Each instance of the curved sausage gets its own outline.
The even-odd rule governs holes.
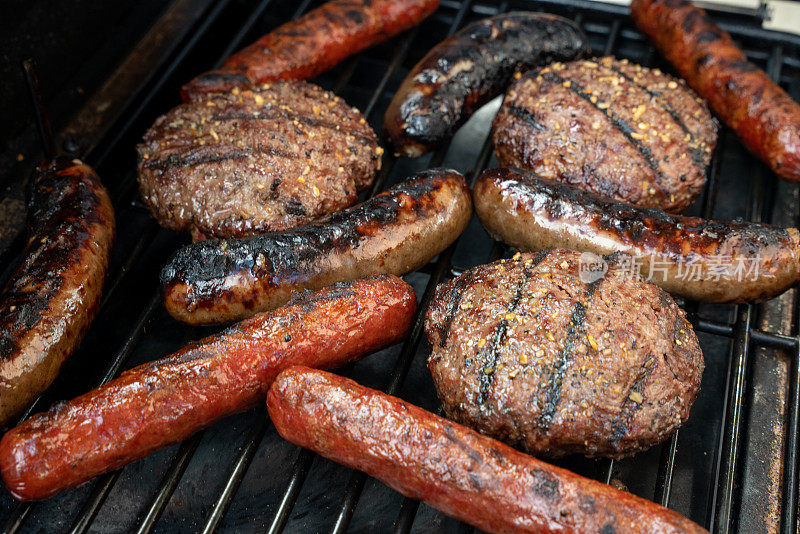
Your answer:
[[[277,430],[285,439],[345,465],[365,472],[407,496],[424,501],[451,516],[489,532],[549,533],[576,532],[620,533],[698,533],[706,531],[675,512],[646,500],[533,458],[497,441],[396,398],[333,374],[300,367],[293,367],[281,373],[270,388],[267,398],[269,414]]]
[[[63,363],[76,348],[98,309],[114,234],[114,212],[108,195],[93,169],[78,160],[59,158],[39,169],[34,174],[28,213],[28,243],[23,253],[21,262],[0,296],[0,427],[5,426],[22,413],[55,379]]]
[[[788,180],[800,181],[800,106],[763,71],[749,61],[743,51],[738,48],[729,34],[719,28],[703,9],[694,6],[686,0],[632,0],[630,13],[638,27],[647,35],[687,82],[706,100],[725,123],[735,130],[747,148],[768,164],[775,173]]]
[[[603,255],[622,251],[632,256],[630,267],[671,293],[694,300],[723,303],[739,303],[763,300],[776,296],[800,281],[800,231],[749,222],[720,222],[669,214],[655,209],[638,208],[555,182],[537,178],[529,172],[517,169],[492,169],[484,172],[476,182],[473,194],[477,215],[491,235],[521,250],[538,250],[562,247]]]
[[[192,324],[216,323],[234,320],[284,304],[295,289],[316,289],[337,281],[354,279],[371,274],[388,273],[401,275],[421,267],[455,240],[467,225],[471,214],[471,201],[468,187],[463,177],[454,170],[434,169],[421,172],[387,191],[363,203],[306,226],[282,232],[238,239],[200,241],[179,250],[162,271],[161,278],[165,293],[165,305],[170,314],[177,319]]]
[[[286,306],[272,312],[250,318],[221,333],[191,344],[168,357],[129,370],[116,379],[67,403],[63,403],[31,418],[7,433],[0,442],[0,470],[9,492],[19,500],[41,499],[124,465],[163,447],[183,440],[222,417],[248,409],[263,401],[270,383],[282,369],[295,364],[332,368],[344,365],[403,338],[411,326],[416,308],[414,290],[396,276],[385,275],[335,285],[315,293],[305,293]]]
[[[437,9],[440,0],[333,0],[295,20],[288,22],[227,59],[221,68],[201,75],[182,87],[184,101],[209,92],[227,90],[282,79],[309,79],[331,68],[344,59],[374,45],[382,42],[418,24]]]
[[[457,128],[478,108],[503,92],[516,72],[556,61],[568,61],[586,56],[589,51],[588,40],[576,24],[562,17],[541,13],[514,12],[485,19],[469,25],[436,46],[412,69],[395,95],[384,117],[384,134],[390,141],[397,155],[417,157],[435,148],[452,136]]]

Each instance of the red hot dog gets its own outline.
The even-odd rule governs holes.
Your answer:
[[[631,15],[636,24],[654,43],[658,49],[695,91],[705,98],[726,124],[735,130],[747,148],[767,163],[774,172],[787,180],[800,181],[800,106],[763,71],[747,60],[743,51],[737,47],[730,35],[718,27],[703,9],[694,6],[686,0],[632,0]]]
[[[347,466],[366,472],[407,496],[424,501],[447,514],[489,532],[561,533],[568,532],[635,533],[700,533],[706,531],[675,512],[638,497],[538,460],[490,438],[384,393],[364,387],[343,377],[302,367],[294,367],[282,372],[276,379],[267,396],[269,414],[279,433],[288,440]]]
[[[221,68],[201,75],[182,87],[183,100],[188,100],[196,95],[277,80],[296,79],[309,79],[331,68],[344,59],[416,25],[437,9],[440,0],[332,0],[296,20],[288,22],[227,59]]]
[[[0,471],[8,489],[19,500],[41,499],[124,465],[167,445],[181,441],[220,418],[245,410],[263,401],[268,387],[279,372],[289,366],[299,364],[330,368],[338,367],[402,339],[410,328],[417,307],[413,289],[397,277],[382,275],[334,285],[315,293],[307,293],[273,312],[257,315],[230,328],[222,333],[191,344],[170,356],[132,369],[105,385],[29,419],[6,434],[0,442]]]

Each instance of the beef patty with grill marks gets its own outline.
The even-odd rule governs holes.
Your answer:
[[[370,186],[380,165],[382,151],[375,134],[360,113],[333,94],[306,82],[274,82],[245,90],[211,93],[181,105],[156,120],[137,147],[140,191],[153,214],[163,226],[178,231],[190,231],[195,236],[235,237],[288,229],[352,205],[357,199],[357,193]]]
[[[639,206],[680,213],[694,201],[705,183],[706,173],[716,143],[717,125],[704,103],[684,83],[659,71],[609,57],[555,64],[523,74],[511,87],[493,125],[493,139],[498,160],[503,167],[517,167],[533,171],[542,177],[562,181],[596,193]]]
[[[534,254],[516,254],[514,258],[472,268],[457,278],[439,286],[426,317],[425,328],[432,350],[428,363],[439,396],[448,417],[533,454],[553,457],[571,453],[618,458],[628,456],[665,440],[686,420],[698,391],[704,365],[697,339],[683,312],[667,293],[650,283],[634,277],[625,266],[628,256],[617,254],[606,257],[607,274],[580,277],[581,254],[561,249]]]

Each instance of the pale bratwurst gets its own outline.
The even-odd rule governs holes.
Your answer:
[[[163,226],[178,231],[191,231],[194,236],[235,237],[289,229],[356,203],[358,192],[370,186],[379,167],[382,150],[377,144],[376,136],[361,114],[332,93],[306,82],[273,82],[248,89],[206,94],[177,107],[157,120],[138,146],[138,174],[141,193],[153,214]]]
[[[571,453],[619,458],[643,450],[666,439],[686,420],[699,388],[704,363],[696,337],[683,312],[665,291],[626,272],[623,254],[606,257],[607,274],[595,270],[580,277],[581,253],[560,249],[533,254],[517,254],[514,258],[472,268],[457,278],[438,287],[424,325],[433,350],[428,361],[440,400],[448,417],[536,455],[555,456]]]

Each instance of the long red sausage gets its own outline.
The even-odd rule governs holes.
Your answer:
[[[706,531],[675,512],[646,500],[533,458],[490,438],[384,393],[364,387],[343,377],[302,367],[294,367],[280,373],[266,396],[269,414],[278,432],[288,440],[347,466],[366,472],[407,496],[424,501],[449,515],[489,532],[563,533],[568,532],[627,533],[698,533]]]
[[[289,366],[299,364],[329,368],[338,367],[402,339],[410,328],[417,307],[413,289],[397,277],[382,275],[334,285],[315,293],[307,293],[273,312],[257,315],[230,328],[222,333],[189,345],[168,357],[127,371],[114,381],[33,417],[7,433],[0,442],[0,471],[8,489],[19,500],[41,499],[115,469],[165,446],[183,440],[222,417],[245,410],[263,401],[269,386],[279,372]]]
[[[182,95],[186,101],[196,95],[282,79],[309,79],[331,68],[344,59],[416,25],[437,9],[440,0],[332,0],[296,20],[288,22],[227,59],[221,68],[201,75],[182,87]]]
[[[800,106],[763,71],[747,60],[746,55],[738,48],[729,34],[719,28],[703,9],[693,6],[688,0],[632,0],[631,14],[636,24],[654,43],[662,54],[672,63],[683,78],[705,99],[728,126],[735,130],[747,148],[767,163],[775,173],[788,180],[800,181]]]

